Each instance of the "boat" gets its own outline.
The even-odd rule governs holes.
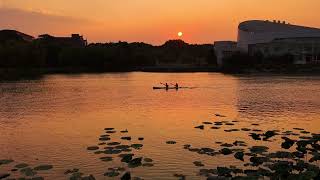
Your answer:
[[[154,90],[165,90],[169,89],[167,90],[172,89],[177,89],[175,90],[181,89],[185,89],[189,87],[177,87],[179,88],[173,87],[167,87],[169,88],[163,87],[153,87]]]

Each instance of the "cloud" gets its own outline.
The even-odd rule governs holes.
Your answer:
[[[56,35],[67,35],[73,33],[79,33],[81,34],[87,31],[95,22],[89,20],[63,16],[56,15],[48,12],[44,12],[31,10],[25,10],[9,8],[0,8],[0,29],[13,29],[36,36],[40,34],[48,33]]]

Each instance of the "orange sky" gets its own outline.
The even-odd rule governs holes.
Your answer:
[[[236,40],[237,31],[237,26],[239,22],[250,19],[255,19],[284,20],[294,24],[299,24],[309,26],[320,27],[320,14],[318,11],[320,4],[320,0],[115,0],[21,0],[0,0],[0,29],[9,28],[25,32],[35,36],[43,33],[47,33],[55,35],[67,35],[73,33],[80,33],[86,36],[90,42],[129,41],[142,41],[154,44],[161,44],[169,39],[178,38],[177,33],[181,30],[184,34],[183,39],[188,42],[193,43],[212,43],[216,40]]]

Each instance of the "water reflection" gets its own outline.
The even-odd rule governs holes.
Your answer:
[[[275,121],[275,123],[288,123],[288,121],[294,122],[303,119],[303,121],[311,121],[320,116],[319,115],[320,99],[319,100],[320,88],[320,79],[317,77],[295,77],[273,76],[269,77],[242,77],[239,82],[237,107],[239,112],[239,119],[258,120],[266,123]]]
[[[193,127],[205,121],[219,120],[215,113],[226,115],[224,119],[254,122],[266,122],[264,129],[278,127],[283,128],[287,126],[305,126],[315,129],[311,124],[317,123],[320,116],[317,110],[320,105],[320,92],[319,87],[320,79],[316,77],[309,78],[299,77],[257,77],[229,76],[213,73],[118,73],[111,74],[50,75],[38,80],[0,83],[0,146],[4,147],[0,153],[0,157],[8,158],[13,157],[21,161],[37,163],[36,158],[55,165],[55,179],[65,179],[62,173],[67,169],[78,167],[87,172],[101,175],[106,166],[85,151],[87,146],[96,144],[97,138],[105,127],[113,127],[119,130],[128,129],[131,136],[145,137],[144,148],[139,153],[153,158],[156,162],[156,166],[147,170],[137,168],[133,172],[149,179],[155,176],[165,179],[175,179],[171,174],[188,172],[191,179],[198,179],[192,161],[201,160],[211,166],[216,166],[220,162],[199,157],[193,153],[185,152],[181,145],[190,143],[196,147],[208,146],[214,148],[213,141],[220,141],[229,142],[231,137],[248,141],[247,136],[242,137],[237,134],[225,134],[218,131],[194,131]],[[184,89],[177,91],[154,90],[151,88],[161,82],[179,82],[182,86],[197,87],[193,89]],[[179,144],[169,149],[164,143],[169,140],[175,140]],[[222,159],[227,164],[238,164],[234,159]]]

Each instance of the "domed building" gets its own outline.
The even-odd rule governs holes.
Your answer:
[[[263,43],[269,43],[276,39],[297,38],[316,38],[320,37],[320,29],[289,24],[284,21],[271,21],[265,20],[267,21],[257,20],[249,20],[251,21],[246,21],[239,24],[238,29],[238,36],[237,45],[240,50],[247,52],[249,45]]]
[[[264,57],[280,57],[286,55],[292,56],[295,64],[307,64],[312,63],[320,64],[320,29],[316,28],[302,26],[289,24],[284,21],[252,20],[246,21],[239,24],[238,29],[238,35],[237,42],[227,41],[218,41],[214,43],[214,46],[217,57],[218,65],[222,66],[225,58],[232,56],[235,52],[241,52],[253,56],[257,54]]]

